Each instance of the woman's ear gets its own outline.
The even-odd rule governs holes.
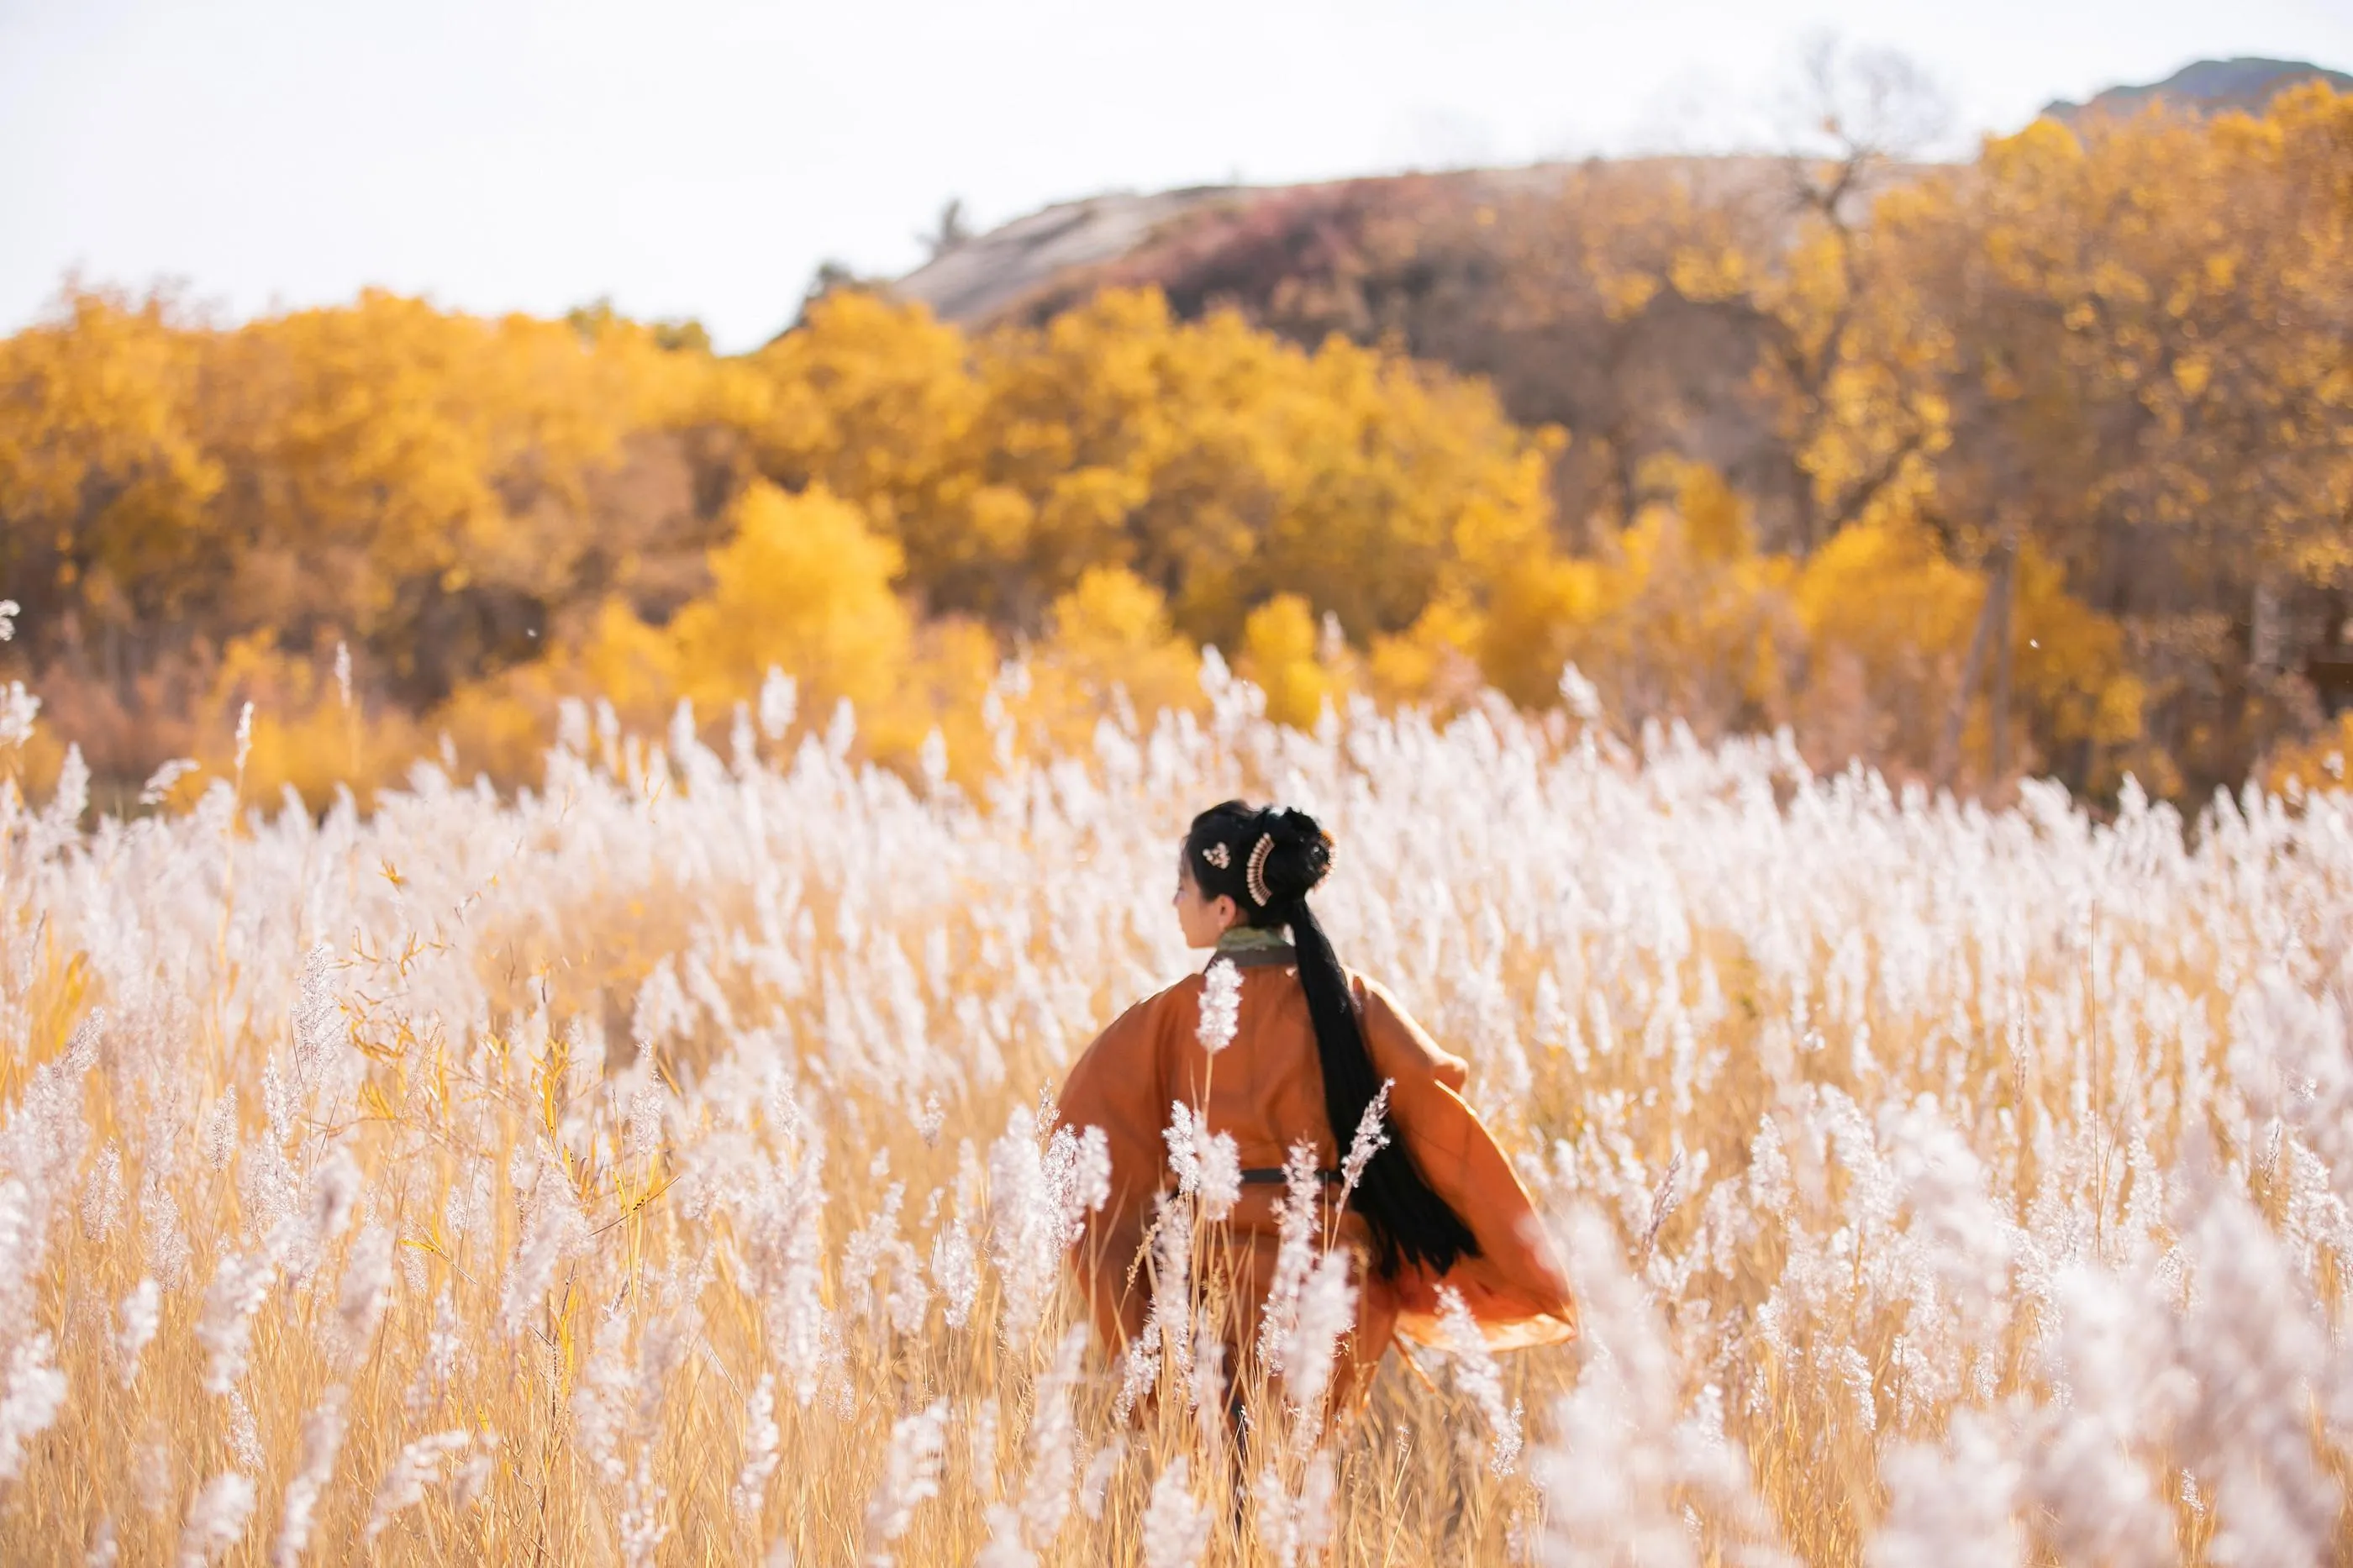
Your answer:
[[[1241,923],[1241,913],[1238,902],[1230,895],[1219,895],[1211,906],[1220,923],[1221,930],[1229,930]]]

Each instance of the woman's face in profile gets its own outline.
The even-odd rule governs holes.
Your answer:
[[[1188,948],[1207,948],[1215,946],[1221,934],[1239,921],[1240,910],[1233,898],[1222,894],[1213,899],[1205,898],[1194,876],[1188,859],[1180,846],[1176,891],[1172,901]]]

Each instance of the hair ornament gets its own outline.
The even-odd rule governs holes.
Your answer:
[[[1222,842],[1213,842],[1202,851],[1202,857],[1206,863],[1219,871],[1230,868],[1231,858],[1228,846]]]
[[[1264,879],[1264,868],[1274,842],[1271,834],[1261,833],[1250,850],[1246,869],[1245,886],[1252,900],[1262,909],[1271,903],[1271,894]]]

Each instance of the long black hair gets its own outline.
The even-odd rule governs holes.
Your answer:
[[[1325,1109],[1336,1146],[1344,1154],[1381,1085],[1367,1052],[1353,989],[1306,898],[1330,869],[1334,841],[1307,813],[1283,807],[1254,808],[1236,799],[1211,807],[1195,818],[1185,843],[1186,860],[1205,898],[1231,897],[1250,926],[1290,930],[1321,1062]],[[1474,1235],[1456,1212],[1427,1184],[1392,1126],[1388,1143],[1371,1158],[1350,1201],[1371,1229],[1379,1273],[1389,1278],[1407,1261],[1441,1273],[1480,1250]]]

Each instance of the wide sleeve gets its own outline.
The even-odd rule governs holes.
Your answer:
[[[1441,1278],[1411,1268],[1400,1272],[1398,1332],[1426,1343],[1439,1336],[1440,1286],[1460,1293],[1493,1349],[1563,1342],[1577,1333],[1576,1301],[1558,1252],[1530,1195],[1493,1136],[1459,1093],[1468,1076],[1465,1063],[1440,1048],[1383,987],[1365,980],[1360,996],[1366,1048],[1377,1075],[1391,1081],[1390,1117],[1424,1181],[1461,1217],[1478,1241],[1479,1256],[1461,1260]]]
[[[1064,1079],[1058,1105],[1059,1121],[1074,1129],[1101,1128],[1111,1159],[1110,1196],[1103,1206],[1087,1216],[1071,1261],[1096,1326],[1107,1345],[1118,1347],[1140,1331],[1148,1306],[1148,1287],[1133,1266],[1163,1179],[1162,1132],[1168,1109],[1163,1044],[1166,992],[1128,1008],[1083,1051]]]

